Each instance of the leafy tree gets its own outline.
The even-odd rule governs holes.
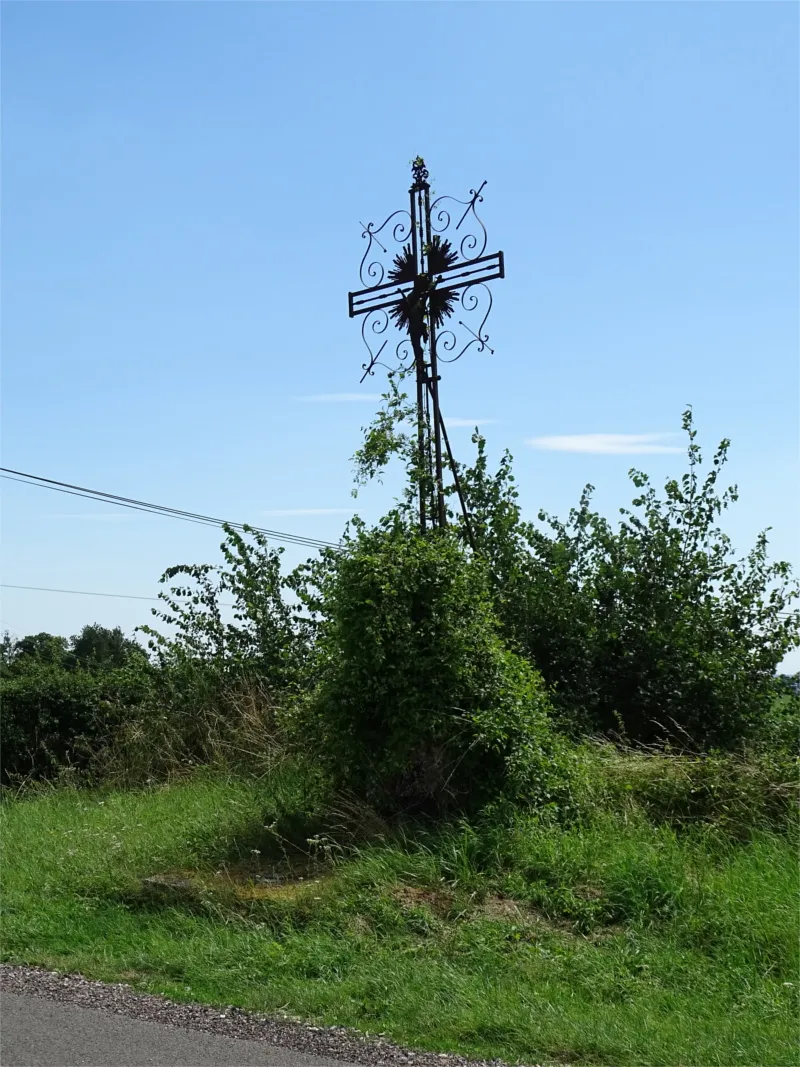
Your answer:
[[[14,652],[15,642],[8,630],[5,630],[0,641],[0,670],[5,671],[13,660]]]
[[[406,477],[402,496],[386,518],[391,523],[397,514],[410,523],[417,511],[420,486],[425,497],[432,501],[434,485],[430,470],[421,467],[417,435],[416,406],[410,402],[408,396],[403,390],[403,381],[414,373],[413,366],[389,372],[387,392],[382,397],[383,403],[372,423],[363,429],[363,443],[353,456],[355,485],[352,496],[357,497],[359,489],[374,479],[381,480],[384,471],[393,459],[399,459],[404,464]],[[429,437],[431,427],[425,427],[424,432]]]
[[[800,671],[790,675],[783,673],[778,675],[777,682],[778,694],[790,697],[800,698]]]
[[[50,664],[64,667],[72,665],[68,641],[64,638],[45,632],[41,632],[13,641],[7,633],[4,639],[3,662],[5,673],[15,673],[25,670],[34,662],[42,664]]]
[[[127,638],[119,627],[111,629],[95,623],[84,626],[78,634],[69,639],[44,632],[27,636],[15,641],[6,633],[3,638],[2,667],[5,675],[23,673],[30,670],[33,664],[48,664],[65,670],[86,669],[91,670],[122,667],[134,662],[144,663],[147,654],[134,640]]]
[[[120,627],[110,628],[95,623],[85,625],[79,633],[71,638],[70,650],[77,664],[88,669],[124,667],[133,661],[141,662],[146,658],[146,654],[136,641],[126,637]]]
[[[496,571],[508,588],[498,596],[498,609],[510,638],[538,664],[554,690],[554,698],[581,729],[620,733],[630,739],[647,742],[671,737],[700,745],[733,743],[757,729],[773,700],[776,668],[800,636],[800,614],[788,610],[799,593],[786,562],[769,563],[767,530],[760,534],[751,552],[739,558],[718,519],[738,497],[736,486],[718,493],[717,482],[728,457],[729,441],[723,440],[704,479],[700,474],[702,460],[690,409],[682,419],[688,438],[688,471],[679,479],[669,478],[660,497],[645,473],[633,469],[629,475],[638,492],[630,508],[622,508],[618,529],[591,509],[591,485],[565,524],[541,513],[549,534],[520,523],[511,537],[495,519],[509,514],[496,506],[497,482],[484,495],[494,527],[491,551],[496,561],[501,547],[508,549]],[[507,471],[500,469],[500,485],[508,485]],[[530,557],[518,549],[526,541]]]
[[[288,584],[281,574],[280,559],[283,549],[271,549],[264,535],[245,526],[243,534],[225,525],[226,540],[220,545],[225,563],[220,567],[209,565],[180,565],[169,568],[161,577],[162,584],[179,579],[168,591],[159,594],[167,607],[152,613],[176,632],[169,638],[148,625],[140,628],[150,639],[150,646],[164,665],[192,662],[215,668],[220,678],[230,680],[248,673],[275,690],[284,690],[296,685],[304,653],[303,632],[282,592]],[[230,596],[233,606],[229,621],[224,618],[224,602]]]

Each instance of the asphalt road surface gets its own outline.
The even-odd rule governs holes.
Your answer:
[[[344,1063],[260,1042],[180,1029],[161,1023],[130,1018],[99,1009],[31,996],[3,992],[0,1002],[0,1064],[4,1067],[162,1067],[318,1067],[353,1067]]]

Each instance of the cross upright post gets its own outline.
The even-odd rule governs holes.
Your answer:
[[[472,191],[469,202],[443,195],[431,203],[429,173],[422,158],[412,161],[412,182],[409,192],[409,211],[394,211],[379,228],[370,222],[362,232],[369,243],[361,264],[361,281],[375,283],[349,294],[349,317],[363,316],[362,335],[369,353],[362,380],[373,373],[389,341],[386,337],[375,350],[368,335],[379,336],[388,330],[390,320],[406,334],[394,350],[401,361],[413,354],[416,377],[419,512],[420,530],[447,525],[442,445],[444,441],[468,530],[469,518],[441,412],[439,393],[439,361],[453,362],[475,343],[481,352],[487,347],[488,336],[483,331],[492,302],[486,281],[504,277],[503,252],[485,255],[486,231],[475,209],[486,183]],[[458,322],[469,338],[454,356],[459,340],[453,328],[444,326],[459,304],[463,312],[480,314],[477,331],[459,318]],[[389,269],[370,255],[391,254],[378,235],[401,246]],[[454,236],[469,218],[468,226],[454,238],[461,241],[457,250],[445,234],[452,229]],[[457,223],[451,226],[457,211],[446,204],[450,201],[465,208]]]

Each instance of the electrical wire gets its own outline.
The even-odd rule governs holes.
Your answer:
[[[247,527],[273,539],[312,548],[340,548],[339,544],[324,540],[235,522],[230,522],[210,516],[170,507],[76,485],[0,466],[3,478],[71,495],[105,502],[130,509],[215,527],[229,526],[238,530],[243,530]]]
[[[81,595],[140,600],[163,603],[165,599],[158,597],[92,591],[33,586],[8,583],[0,583],[0,588],[14,589],[28,591],[39,591],[55,593]],[[228,602],[221,602],[219,606],[228,607],[235,607],[235,604]]]
[[[28,591],[39,591],[56,593],[82,595],[129,599],[159,602],[163,602],[162,598],[128,594],[109,593],[105,592],[66,589],[32,586],[9,583],[0,583],[0,588],[4,588]],[[795,613],[789,612],[777,612],[779,618],[792,618]],[[235,606],[230,602],[219,606]]]
[[[57,491],[70,495],[101,501],[151,514],[158,514],[204,525],[217,527],[228,526],[240,530],[248,528],[275,539],[314,548],[340,548],[338,544],[318,539],[223,520],[201,514],[142,501],[54,480],[0,466],[0,476],[6,479]],[[123,594],[0,583],[0,587],[23,590],[153,601],[159,602],[161,598]],[[779,617],[793,617],[791,612],[778,612]]]
[[[140,600],[153,601],[159,601],[160,598],[147,596],[90,591],[21,585],[9,583],[0,583],[0,588],[57,593],[96,596]]]

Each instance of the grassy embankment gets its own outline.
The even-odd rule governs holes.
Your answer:
[[[260,782],[209,775],[139,791],[48,790],[3,805],[3,958],[113,980],[171,996],[352,1026],[421,1047],[538,1063],[789,1066],[798,1062],[798,862],[793,832],[746,824],[755,805],[719,800],[712,819],[655,819],[652,798],[683,791],[689,809],[698,787],[679,761],[653,757],[605,759],[606,790],[590,818],[565,829],[520,816],[513,824],[392,830],[356,811],[326,812],[313,803],[302,775],[285,767]],[[744,768],[741,777],[773,807],[775,788]],[[725,792],[717,777],[700,790]]]

